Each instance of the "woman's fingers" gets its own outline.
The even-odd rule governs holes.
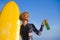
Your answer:
[[[48,19],[44,19],[42,23],[42,25],[45,25],[45,21],[48,22]]]

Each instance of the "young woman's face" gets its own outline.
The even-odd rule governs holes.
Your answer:
[[[29,14],[25,14],[23,20],[26,21],[24,20],[28,21],[29,19]]]

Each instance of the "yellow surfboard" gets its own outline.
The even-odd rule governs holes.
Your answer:
[[[1,13],[0,16],[0,40],[19,40],[20,39],[19,35],[20,36],[19,34],[20,28],[19,22],[20,24],[19,19],[20,11],[18,5],[13,1],[9,1],[11,2],[6,3],[3,8],[1,12],[0,13]]]

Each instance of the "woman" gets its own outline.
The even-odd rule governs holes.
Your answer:
[[[22,38],[22,40],[33,40],[32,37],[32,31],[33,31],[38,35],[40,35],[43,29],[43,27],[45,24],[45,22],[43,22],[47,20],[45,20],[43,21],[39,30],[36,29],[34,24],[32,24],[28,23],[29,19],[29,13],[27,12],[23,12],[20,16],[20,18],[19,18],[22,22],[21,29],[20,30],[20,34]]]

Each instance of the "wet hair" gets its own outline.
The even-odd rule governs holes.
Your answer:
[[[29,14],[28,12],[22,12],[19,17],[19,18],[22,22],[24,15]]]

